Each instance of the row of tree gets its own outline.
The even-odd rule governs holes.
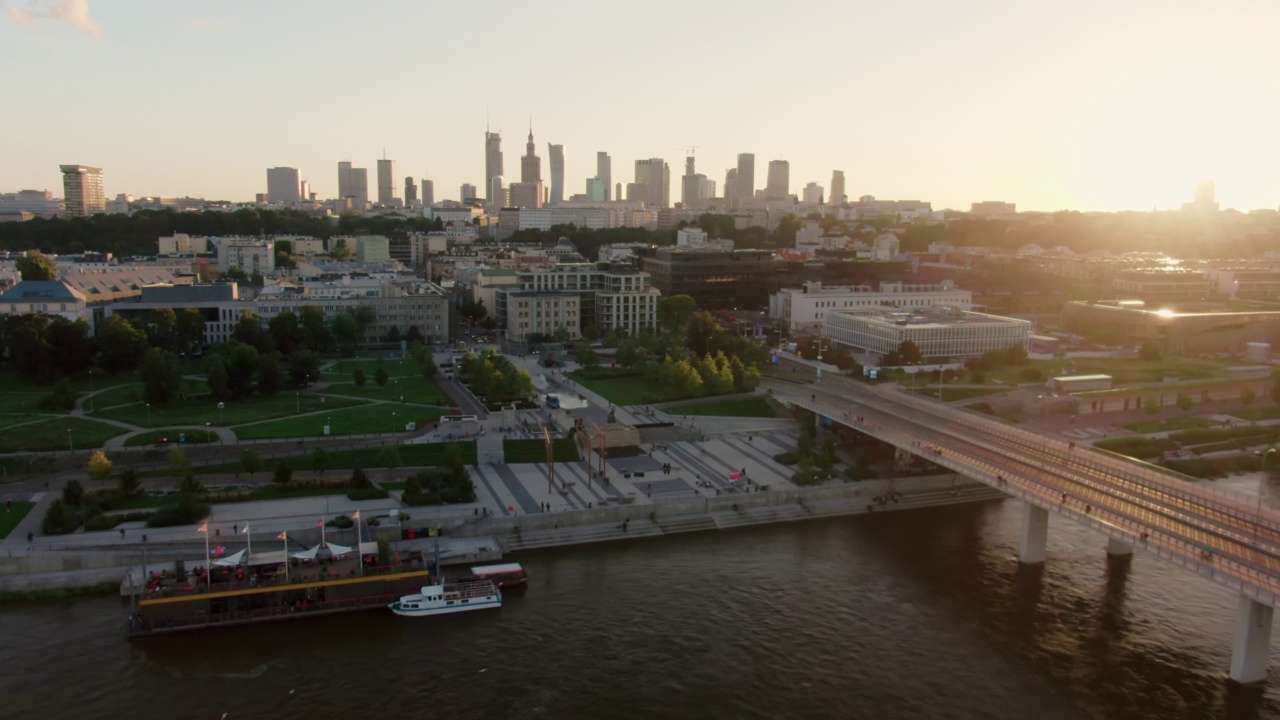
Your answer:
[[[468,353],[460,362],[459,377],[470,386],[471,391],[478,397],[487,398],[486,402],[494,403],[527,400],[533,396],[534,390],[531,377],[528,372],[519,369],[505,356],[489,350],[483,350],[478,353]]]

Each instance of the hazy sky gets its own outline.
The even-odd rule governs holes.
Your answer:
[[[375,160],[383,154],[398,161],[397,174],[434,179],[437,199],[458,197],[461,182],[483,186],[485,116],[503,136],[507,179],[518,175],[530,115],[547,181],[547,142],[565,144],[567,194],[582,193],[599,149],[612,154],[615,181],[631,181],[636,158],[662,157],[672,166],[672,196],[677,199],[687,146],[697,146],[698,169],[722,185],[738,152],[755,152],[757,187],[763,187],[769,159],[789,159],[794,194],[809,180],[829,187],[832,169],[844,169],[849,196],[929,200],[937,208],[966,208],[976,199],[1016,201],[1021,209],[1152,209],[1191,199],[1197,179],[1214,179],[1224,208],[1280,207],[1280,3],[1275,0],[1074,0],[897,0],[893,2],[662,0],[634,3],[568,0],[466,2],[367,0],[0,0],[0,63],[8,75],[0,104],[0,192],[27,188],[61,190],[60,162],[103,166],[107,192],[246,200],[266,189],[266,167],[296,166],[322,198],[336,194],[336,163],[346,158],[370,169],[370,193],[376,195]]]

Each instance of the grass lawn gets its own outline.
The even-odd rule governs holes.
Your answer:
[[[94,410],[124,405],[139,403],[143,395],[144,385],[140,382],[131,382],[118,385],[94,395],[92,400]],[[86,401],[86,410],[88,410],[88,401]]]
[[[65,417],[12,427],[0,435],[0,453],[24,451],[50,451],[93,448],[101,447],[108,439],[123,434],[125,430],[116,426],[73,417]]]
[[[408,422],[417,422],[419,427],[448,413],[448,410],[405,405],[381,403],[365,405],[339,410],[329,413],[287,418],[273,421],[233,427],[239,439],[285,438],[322,436],[326,420],[332,422],[330,435],[340,435],[374,433],[402,432]]]
[[[219,411],[212,396],[205,395],[165,407],[152,406],[149,410],[141,403],[95,412],[94,416],[103,417],[151,428],[165,428],[184,425],[202,426],[207,422],[222,426],[231,426],[261,420],[292,416],[299,413],[339,409],[362,404],[359,399],[325,398],[291,392],[286,392],[273,396],[254,396],[245,400],[226,403],[224,410]]]
[[[30,390],[23,391],[6,391],[0,392],[0,412],[20,414],[26,413],[45,414],[64,414],[65,411],[42,409],[40,405],[41,401],[51,395],[51,390],[34,391]]]
[[[1195,380],[1221,377],[1222,369],[1231,364],[1207,360],[1172,358],[1156,362],[1134,359],[1090,358],[1070,358],[1061,360],[1029,361],[1023,365],[1007,367],[984,373],[988,382],[998,378],[1011,385],[1036,381],[1020,378],[1019,374],[1025,369],[1032,368],[1039,370],[1044,380],[1061,375],[1082,375],[1103,374],[1112,376],[1115,385],[1160,382],[1167,376],[1175,376],[1182,380]]]
[[[9,534],[24,518],[30,511],[34,507],[34,503],[22,501],[20,502],[13,502],[12,508],[7,511],[0,511],[0,539],[6,538]]]
[[[595,379],[585,379],[576,371],[569,375],[585,387],[617,405],[634,405],[686,399],[690,397],[679,390],[673,389],[637,375],[631,377]]]
[[[729,400],[715,401],[665,409],[668,415],[677,416],[684,415],[738,417],[773,418],[777,417],[773,409],[763,397],[751,397]]]
[[[381,446],[351,450],[329,452],[330,464],[326,474],[330,477],[341,471],[349,471],[357,466],[367,470],[385,467],[380,456],[382,452]],[[446,443],[397,444],[401,460],[401,467],[424,467],[441,465]],[[255,478],[266,482],[270,481],[271,472],[279,461],[284,460],[296,472],[312,470],[313,451],[297,455],[281,458],[271,458],[264,461],[264,470],[256,474]],[[239,460],[222,464],[192,467],[192,472],[197,475],[224,474],[242,472]],[[466,465],[474,465],[477,461],[475,441],[456,442]],[[148,477],[168,477],[166,469],[142,473]]]
[[[1254,421],[1280,418],[1280,406],[1270,406],[1272,407],[1253,408],[1231,411],[1228,414],[1234,417]]]
[[[326,382],[341,382],[344,378],[349,381],[353,372],[357,369],[363,370],[371,385],[379,365],[383,368],[391,378],[416,376],[421,378],[421,373],[416,362],[412,358],[398,359],[386,359],[380,360],[371,358],[365,359],[343,359],[321,374],[321,379]]]
[[[137,435],[126,440],[125,444],[128,448],[154,444],[160,438],[167,438],[168,443],[178,447],[189,444],[211,443],[218,441],[218,434],[211,431],[187,428],[159,428],[152,431]],[[185,435],[185,442],[179,443],[179,435]]]
[[[403,397],[405,402],[435,405],[450,404],[445,394],[436,383],[419,375],[389,381],[385,386],[379,387],[370,376],[364,387],[357,387],[354,382],[342,380],[333,382],[322,392],[368,399],[393,400]]]
[[[765,376],[771,376],[785,380],[807,384],[812,384],[815,378],[797,372],[785,371],[776,366],[766,364],[761,370],[761,374]]]
[[[1220,424],[1203,418],[1187,417],[1175,417],[1162,420],[1156,419],[1131,423],[1122,425],[1126,429],[1145,434],[1162,432],[1204,428],[1218,425]]]
[[[545,441],[533,439],[523,439],[521,440],[504,440],[504,462],[508,464],[517,463],[546,463],[546,452]],[[569,462],[581,460],[576,441],[570,438],[560,438],[553,440],[553,455],[556,462]]]

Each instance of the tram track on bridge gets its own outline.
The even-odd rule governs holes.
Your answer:
[[[1084,456],[1093,452],[1081,450],[1072,458],[1051,451],[1046,444],[977,422],[962,422],[961,427],[972,436],[959,434],[946,420],[930,412],[923,420],[918,414],[875,395],[855,393],[863,397],[839,397],[840,406],[818,407],[815,393],[812,403],[832,418],[848,417],[850,401],[865,409],[857,411],[884,431],[899,434],[913,441],[945,448],[942,456],[930,457],[923,450],[918,454],[960,473],[987,475],[988,485],[1002,476],[1021,485],[1024,493],[1034,497],[1041,506],[1067,514],[1085,514],[1136,540],[1140,532],[1146,530],[1157,544],[1168,545],[1174,540],[1186,562],[1213,567],[1238,566],[1238,579],[1280,595],[1280,534],[1272,527],[1264,526],[1239,515],[1239,509],[1156,486],[1087,462]],[[1224,562],[1216,565],[1195,554],[1207,548]]]

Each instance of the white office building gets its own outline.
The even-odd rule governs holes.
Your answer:
[[[1016,345],[1028,347],[1033,330],[1031,321],[963,311],[958,308],[939,307],[917,312],[882,310],[828,313],[821,333],[835,344],[846,346],[862,354],[866,365],[879,365],[884,356],[899,349],[904,342],[911,341],[919,348],[925,360],[943,362],[975,357],[992,350],[1003,350]]]
[[[226,273],[235,267],[251,277],[255,273],[263,276],[275,275],[275,254],[273,241],[252,238],[228,237],[215,239],[217,246],[218,268],[220,273]]]
[[[819,282],[810,282],[799,288],[787,288],[770,296],[770,316],[775,322],[785,320],[791,332],[813,332],[824,325],[829,313],[885,309],[915,311],[927,310],[936,306],[948,306],[967,311],[972,309],[972,291],[957,288],[954,281],[948,280],[938,284],[909,284],[901,282],[882,282],[877,290],[867,286],[824,286]]]

